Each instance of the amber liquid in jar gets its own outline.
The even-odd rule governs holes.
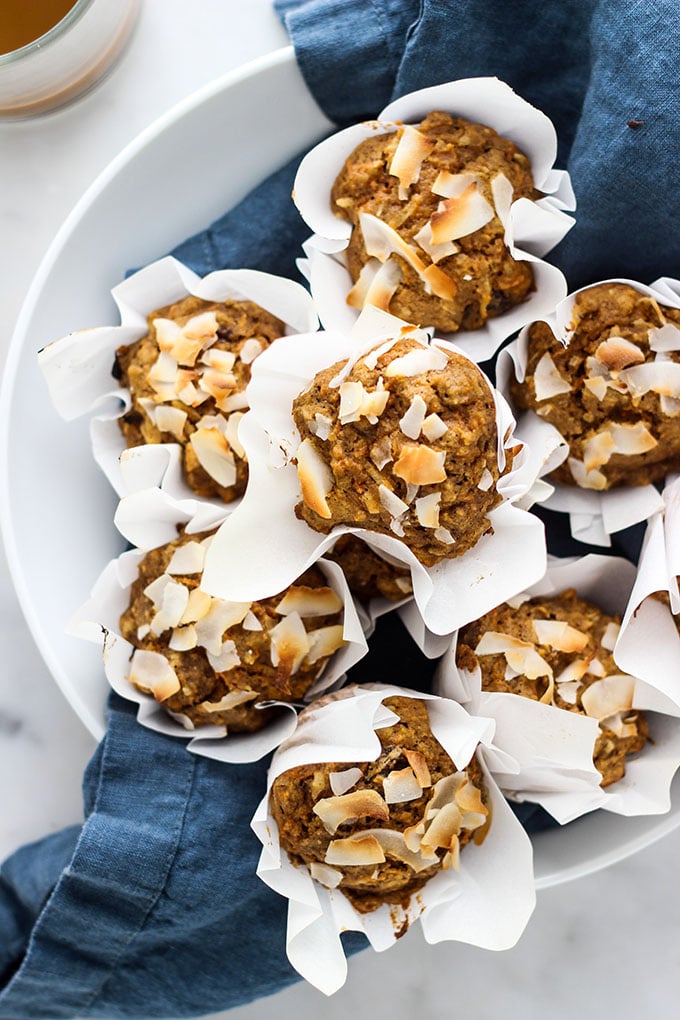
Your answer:
[[[12,52],[40,38],[58,23],[75,5],[76,0],[0,0],[0,54]]]

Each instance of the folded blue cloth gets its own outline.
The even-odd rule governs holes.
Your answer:
[[[269,994],[298,979],[285,958],[285,903],[254,876],[259,847],[248,823],[265,787],[266,762],[230,767],[188,754],[182,742],[145,730],[136,723],[133,706],[111,695],[107,733],[84,778],[85,823],[17,851],[0,870],[0,1018],[185,1017],[220,1010]],[[680,37],[674,29],[676,4],[667,0],[563,0],[558,4],[526,0],[504,5],[488,0],[275,0],[292,38],[303,74],[322,108],[340,125],[374,114],[396,95],[453,78],[495,74],[549,114],[559,130],[561,163],[569,168],[579,201],[577,225],[550,257],[566,272],[571,288],[616,274],[648,282],[657,276],[678,274],[680,234],[673,226],[677,209]],[[216,268],[248,266],[294,276],[299,245],[308,232],[290,201],[295,159],[206,231],[184,243],[174,253],[201,274]],[[394,676],[410,686],[428,683],[423,667],[389,636]],[[546,515],[555,552],[577,550],[552,515]],[[640,532],[622,536],[621,551],[636,557]],[[357,679],[370,675],[370,663],[359,664]],[[362,944],[355,936],[348,940],[348,952]]]

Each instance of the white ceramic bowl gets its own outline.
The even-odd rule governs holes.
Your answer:
[[[114,160],[81,199],[54,240],[29,291],[11,346],[0,398],[0,512],[9,562],[19,599],[35,639],[55,679],[86,726],[97,738],[104,732],[107,686],[98,649],[63,633],[67,621],[86,596],[104,564],[123,547],[113,525],[115,497],[91,456],[87,420],[64,423],[52,408],[36,362],[36,352],[46,343],[76,329],[118,321],[109,290],[129,268],[141,265],[167,252],[189,235],[205,227],[295,153],[312,145],[330,126],[310,96],[297,69],[292,48],[282,49],[227,75],[182,102],[143,133]],[[676,781],[674,806],[668,815],[630,819],[598,812],[566,827],[534,837],[537,886],[546,887],[584,875],[630,855],[680,825],[680,784]]]

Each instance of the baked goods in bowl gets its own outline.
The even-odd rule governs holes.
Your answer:
[[[469,673],[480,668],[482,691],[511,693],[599,720],[599,732],[593,750],[594,763],[602,777],[601,784],[604,788],[624,777],[626,757],[643,749],[648,738],[648,727],[644,713],[632,708],[636,678],[621,672],[612,655],[619,630],[620,618],[604,612],[591,602],[578,597],[573,588],[554,596],[536,596],[517,605],[503,604],[462,629],[458,636],[456,664]]]
[[[482,843],[491,820],[482,770],[474,757],[463,771],[458,769],[430,730],[426,702],[396,696],[386,699],[384,705],[398,716],[398,721],[376,731],[382,748],[374,761],[351,763],[317,763],[296,766],[275,778],[270,793],[272,814],[278,826],[280,842],[294,864],[307,867],[313,879],[328,887],[340,889],[359,913],[371,912],[383,904],[405,904],[436,872],[459,867],[459,852],[470,842]]]
[[[331,204],[335,213],[353,224],[347,251],[347,263],[354,285],[347,302],[361,309],[367,300],[404,319],[448,333],[475,329],[522,301],[535,286],[531,263],[514,259],[505,241],[505,229],[495,205],[501,188],[516,199],[537,197],[528,158],[510,139],[501,136],[491,127],[440,111],[430,112],[418,125],[402,125],[395,133],[377,134],[361,142],[348,157],[331,190]]]
[[[563,484],[601,491],[623,485],[641,486],[658,481],[680,468],[680,308],[662,304],[645,289],[626,282],[608,281],[575,293],[570,319],[560,341],[548,322],[534,322],[528,329],[526,363],[523,380],[511,383],[511,400],[517,408],[531,410],[557,429],[569,445],[569,456],[550,476]]]

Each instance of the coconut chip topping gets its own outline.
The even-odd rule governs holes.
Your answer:
[[[398,723],[376,730],[383,749],[376,760],[346,767],[341,771],[334,764],[301,766],[275,779],[270,797],[282,844],[294,863],[308,868],[312,878],[329,888],[339,888],[360,912],[375,910],[382,902],[402,903],[438,870],[458,869],[460,850],[468,841],[482,843],[490,821],[481,770],[474,757],[464,772],[457,769],[430,732],[425,703],[399,697],[387,699],[384,705],[398,715]]]
[[[233,729],[256,729],[267,720],[266,712],[254,709],[255,702],[300,699],[321,674],[332,655],[345,645],[342,626],[343,602],[318,569],[313,567],[283,593],[256,603],[234,603],[212,597],[200,588],[206,549],[213,536],[184,536],[173,543],[150,552],[140,564],[138,580],[133,584],[130,605],[121,618],[121,632],[135,647],[131,660],[129,679],[139,690],[152,695],[172,711],[182,713],[194,725],[201,722],[226,723]]]
[[[457,658],[459,668],[469,672],[480,666],[483,690],[516,693],[553,706],[579,712],[597,720],[601,731],[595,746],[595,764],[603,774],[602,785],[609,785],[625,773],[625,754],[641,750],[646,740],[647,729],[643,714],[633,708],[635,678],[620,672],[612,656],[620,624],[568,590],[552,599],[533,598],[513,607],[507,603],[460,631]],[[504,624],[509,632],[487,628]]]
[[[131,391],[133,406],[121,419],[121,427],[129,446],[158,442],[176,441],[183,445],[185,474],[191,487],[202,495],[233,499],[244,491],[247,474],[245,452],[238,439],[238,426],[248,405],[246,391],[252,363],[275,338],[283,334],[285,325],[251,302],[234,300],[214,305],[196,298],[188,298],[149,316],[149,334],[136,343],[117,352],[116,374]]]
[[[499,476],[495,407],[489,386],[474,365],[461,355],[411,337],[396,337],[353,361],[335,365],[317,375],[309,390],[296,397],[292,413],[302,438],[296,456],[302,500],[296,511],[317,531],[329,530],[338,522],[388,532],[407,541],[426,565],[448,556],[463,554],[471,545],[469,530],[484,531],[484,514],[501,500],[495,487]],[[470,507],[474,491],[481,516],[476,516]]]

